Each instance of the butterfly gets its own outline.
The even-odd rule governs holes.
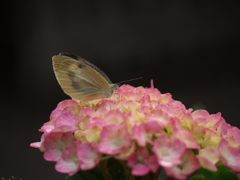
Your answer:
[[[64,92],[72,98],[72,99],[84,101],[89,101],[97,99],[107,98],[111,96],[118,87],[118,84],[113,84],[105,73],[100,69],[88,61],[74,54],[65,52],[54,56],[52,58],[54,72],[57,80]]]

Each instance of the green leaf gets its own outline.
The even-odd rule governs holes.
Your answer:
[[[16,178],[12,176],[12,179],[9,179],[10,180],[18,180]],[[9,180],[4,178],[1,179],[4,180]]]
[[[193,107],[194,111],[199,110],[206,110],[206,109],[205,105],[201,102],[195,102],[192,106],[192,109]]]
[[[74,175],[66,178],[68,180],[93,180],[91,179],[98,180],[105,180],[105,179],[102,174],[100,170],[98,168],[94,168],[94,169],[83,171],[77,171],[79,172]]]
[[[107,160],[101,161],[99,165],[95,168],[90,170],[84,171],[80,171],[74,175],[70,177],[68,177],[65,179],[72,180],[119,180],[142,180],[157,179],[158,176],[160,172],[160,168],[159,170],[156,177],[155,173],[150,173],[144,176],[133,176],[131,173],[131,169],[128,167],[127,166],[125,161],[120,161],[114,158],[110,158]]]
[[[195,172],[194,173],[191,177],[190,180],[238,180],[237,176],[231,172],[230,172],[228,168],[224,166],[219,166],[217,171],[215,172],[207,170],[203,168],[201,168]]]
[[[68,177],[65,179],[72,180],[107,180],[125,180],[124,171],[122,166],[119,162],[119,161],[113,158],[110,158],[107,162],[107,160],[101,162],[98,167],[92,168],[94,169],[84,171],[80,171],[74,175],[70,177]]]
[[[110,158],[108,162],[108,163],[107,167],[110,174],[113,180],[125,180],[126,171],[124,171],[123,164],[122,164],[117,160],[114,158]]]

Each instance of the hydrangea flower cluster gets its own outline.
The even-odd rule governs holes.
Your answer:
[[[221,117],[221,113],[211,114],[204,110],[198,110],[186,109],[184,105],[179,101],[173,100],[170,93],[162,94],[155,88],[133,87],[129,85],[123,85],[117,89],[112,97],[108,99],[95,100],[89,102],[70,100],[65,100],[59,103],[54,111],[50,114],[50,121],[44,124],[40,130],[43,134],[40,142],[31,143],[31,147],[39,148],[44,154],[45,161],[56,161],[56,170],[62,173],[68,173],[69,177],[81,170],[87,170],[96,167],[103,157],[107,155],[125,163],[131,170],[131,174],[135,176],[143,176],[150,172],[156,172],[159,167],[163,168],[168,175],[177,179],[184,179],[190,174],[201,167],[212,171],[216,171],[218,165],[224,165],[230,168],[234,173],[240,173],[240,130],[236,127],[230,125]]]

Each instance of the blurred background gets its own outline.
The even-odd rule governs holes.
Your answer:
[[[110,78],[115,83],[133,78],[142,77],[144,79],[130,82],[131,85],[149,87],[151,79],[154,79],[154,85],[163,93],[171,93],[174,99],[182,101],[188,109],[200,103],[211,113],[221,112],[226,121],[234,126],[240,127],[239,101],[240,81],[239,61],[240,53],[240,1],[211,2],[207,1],[170,1],[166,2],[148,1],[91,1],[63,0],[57,1],[51,0],[45,1],[35,0],[33,1],[7,1],[2,5],[1,16],[1,64],[0,68],[1,78],[1,106],[0,135],[1,139],[0,152],[0,177],[10,178],[11,175],[23,180],[59,180],[64,179],[65,175],[56,172],[54,168],[55,163],[48,162],[43,159],[43,153],[29,146],[31,142],[39,141],[41,134],[38,130],[43,124],[49,120],[49,115],[59,102],[70,97],[63,93],[54,76],[51,59],[53,55],[63,52],[72,52],[86,59],[102,69]]]

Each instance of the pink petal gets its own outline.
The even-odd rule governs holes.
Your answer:
[[[127,100],[123,102],[122,103],[120,108],[122,112],[126,112],[139,110],[141,106],[141,104],[136,101],[132,100]]]
[[[47,133],[51,132],[55,127],[54,128],[55,121],[52,125],[52,122],[48,122],[44,124],[39,130],[39,131]]]
[[[151,169],[147,166],[146,161],[147,163],[147,159],[149,155],[146,149],[141,149],[143,150],[138,150],[137,152],[132,154],[128,159],[128,166],[132,168],[132,174],[137,176],[141,176],[147,174],[150,170]]]
[[[62,113],[61,116],[60,114],[56,120],[55,127],[59,127],[63,125],[67,125],[72,127],[76,127],[77,122],[78,124],[79,119],[80,118],[78,118],[72,113]]]
[[[232,126],[228,128],[227,129],[227,133],[225,137],[231,137],[234,141],[236,143],[233,143],[237,145],[235,146],[240,146],[240,129],[236,127]]]
[[[197,155],[196,157],[197,157],[201,165],[201,167],[202,167],[211,171],[217,171],[216,165],[215,165],[205,157]]]
[[[136,147],[136,146],[133,142],[130,147],[123,150],[123,152],[122,150],[120,154],[114,156],[114,158],[121,160],[125,160],[135,151]]]
[[[49,161],[55,161],[59,159],[60,158],[62,149],[67,146],[72,145],[74,141],[74,138],[71,132],[64,133],[62,132],[51,132],[47,134],[44,134],[42,140],[42,141],[40,149],[46,151],[44,154],[44,158]]]
[[[154,173],[157,170],[158,166],[158,164],[155,156],[152,155],[150,156],[147,149],[145,148],[142,149],[137,151],[128,157],[127,161],[127,165],[132,168],[132,174],[137,176],[141,176],[147,174],[151,169]]]
[[[192,133],[193,132],[188,131],[184,129],[182,129],[174,128],[173,132],[174,132],[173,136],[178,139],[184,142],[187,148],[194,149],[199,149],[200,147],[197,142],[195,138]]]
[[[131,174],[132,172],[132,175],[138,176],[142,176],[147,174],[150,170],[150,168],[143,164],[139,164],[135,165],[132,169]]]
[[[182,163],[182,162],[181,158],[186,149],[186,147],[185,143],[177,139],[170,140],[167,136],[163,135],[161,135],[156,141],[155,139],[152,150],[155,154],[157,156],[159,165],[163,166],[164,167],[168,167],[170,168],[174,166]]]
[[[219,144],[218,149],[219,151],[224,164],[225,165],[231,168],[235,171],[240,172],[240,148],[238,147],[231,147],[229,143],[226,139],[222,139]]]
[[[145,146],[147,142],[152,143],[153,138],[155,134],[160,133],[162,132],[162,128],[157,121],[149,121],[151,122],[143,123],[142,123],[138,126],[134,126],[134,127],[132,131],[132,138],[136,139],[139,145],[141,146]]]
[[[41,142],[33,142],[35,143],[31,143],[30,146],[34,148],[40,148],[41,144]]]
[[[106,115],[104,119],[106,124],[120,124],[124,122],[125,121],[125,117],[123,113],[118,109],[112,109],[114,110],[110,110]]]
[[[213,171],[217,171],[216,164],[219,160],[220,156],[219,151],[212,147],[206,147],[208,148],[202,149],[199,151],[199,155],[197,155],[198,160],[199,159],[201,166],[202,167],[209,170]]]
[[[64,110],[66,107],[75,107],[75,106],[79,107],[79,105],[77,101],[73,100],[65,100],[63,101],[58,104],[56,109]]]
[[[152,172],[156,172],[159,166],[158,164],[157,157],[154,155],[150,155],[148,158],[148,159],[147,163],[149,168],[150,168]]]
[[[155,121],[159,122],[162,127],[163,125],[163,127],[168,125],[172,123],[171,118],[168,116],[169,115],[161,110],[158,110],[156,111],[152,114],[146,114],[146,116],[149,122],[150,121]]]
[[[61,150],[54,148],[52,149],[51,149],[45,152],[44,155],[44,159],[48,161],[58,161],[56,160],[60,159],[62,153]]]
[[[50,121],[52,121],[56,120],[59,115],[61,115],[62,111],[62,110],[59,109],[55,109],[55,111],[54,109],[50,115]]]
[[[43,145],[45,149],[49,149],[56,148],[61,150],[66,146],[72,145],[74,141],[74,137],[71,132],[61,133],[63,132],[52,132],[48,134],[45,137],[44,142],[43,140]]]
[[[196,158],[191,150],[187,150],[182,157],[182,164],[180,165],[176,165],[173,167],[165,167],[166,174],[175,178],[180,179],[186,179],[188,175],[189,175],[199,168],[200,166],[198,159]]]
[[[119,153],[124,150],[130,147],[131,143],[130,135],[128,131],[127,126],[123,125],[117,125],[114,124],[110,125],[104,126],[100,134],[100,140],[101,138],[99,145],[99,152],[107,154],[115,154]]]
[[[78,146],[77,153],[78,157],[80,160],[80,166],[82,170],[85,170],[90,169],[96,166],[99,162],[100,158],[100,154],[98,152],[98,144],[95,142],[91,142],[93,143],[82,143],[82,144]]]
[[[58,160],[55,166],[55,168],[58,172],[67,173],[68,173],[69,176],[71,176],[73,175],[80,170],[79,161],[78,157],[77,156],[77,148],[81,143],[81,141],[77,140],[74,144],[73,146],[68,146],[63,149],[62,152],[61,158]]]
[[[64,173],[68,173],[69,176],[71,176],[75,174],[80,168],[78,163],[78,159],[76,157],[76,152],[74,147],[70,146],[68,147],[66,147],[63,151],[63,157],[57,161],[56,166],[55,164],[55,169],[59,172]]]
[[[78,170],[81,170],[77,167],[79,166],[73,161],[66,161],[62,159],[61,159],[58,161],[57,162],[55,166],[55,169],[59,172],[64,173],[68,173],[69,176],[71,176],[78,172]]]

